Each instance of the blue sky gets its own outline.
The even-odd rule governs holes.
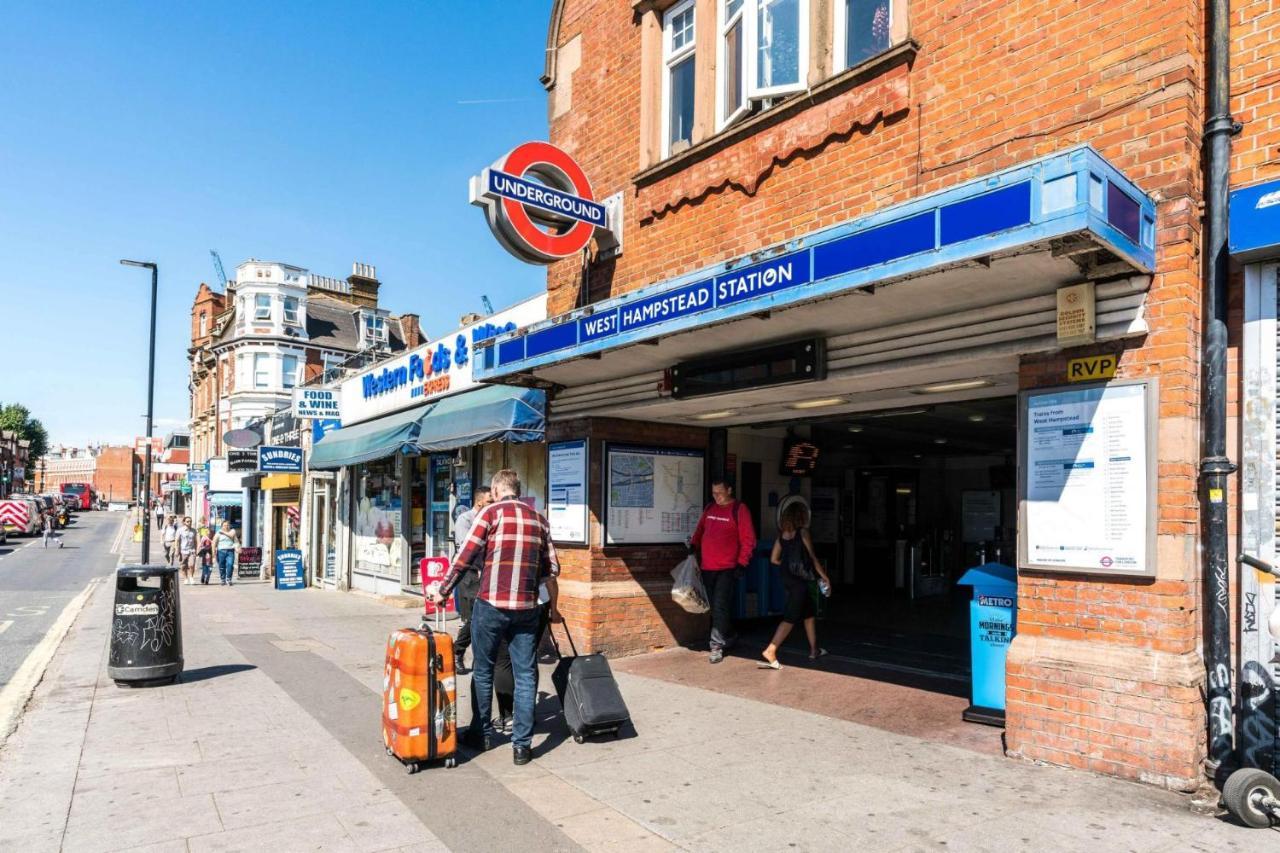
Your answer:
[[[147,271],[122,267],[119,258],[155,259],[160,267],[155,415],[158,435],[186,423],[190,303],[200,282],[216,282],[208,250],[218,249],[228,272],[248,257],[287,261],[328,276],[346,277],[354,260],[377,265],[385,308],[420,313],[428,335],[447,331],[486,294],[500,308],[543,288],[544,271],[509,257],[490,236],[480,210],[467,205],[467,179],[521,141],[546,137],[546,94],[539,83],[550,0],[452,2],[368,3],[8,3],[0,13],[0,296],[0,402],[22,402],[44,421],[54,442],[125,441],[144,432],[149,284]]]

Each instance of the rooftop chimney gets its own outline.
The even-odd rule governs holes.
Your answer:
[[[374,265],[353,261],[352,274],[347,278],[351,288],[351,301],[361,306],[374,308],[378,307],[378,294],[380,283],[377,278],[376,269]]]

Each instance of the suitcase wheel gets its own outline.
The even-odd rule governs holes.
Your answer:
[[[387,755],[390,756],[394,756],[394,752],[390,747],[386,747],[385,750]]]
[[[444,764],[445,768],[450,769],[454,769],[457,765],[457,759],[453,757],[445,759]]]
[[[409,775],[417,774],[421,769],[421,764],[418,762],[410,762],[406,764],[406,770]]]
[[[572,736],[575,743],[580,744],[584,743],[586,739],[585,735],[576,733]]]

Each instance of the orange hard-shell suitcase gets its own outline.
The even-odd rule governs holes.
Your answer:
[[[382,727],[386,752],[403,762],[410,773],[417,773],[428,761],[443,760],[445,767],[455,767],[457,745],[456,684],[453,639],[449,634],[423,626],[418,629],[395,630],[388,638],[383,688]]]

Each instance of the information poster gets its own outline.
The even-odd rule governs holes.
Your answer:
[[[961,495],[962,507],[962,541],[968,543],[978,543],[998,539],[996,528],[1001,525],[1001,496],[999,491],[987,490],[964,490]]]
[[[618,446],[608,446],[606,460],[607,544],[650,544],[683,543],[692,535],[701,513],[704,490],[704,453],[699,451]]]
[[[1020,492],[1023,498],[1019,564],[1024,568],[1132,575],[1153,575],[1154,512],[1153,499],[1154,438],[1151,406],[1157,393],[1153,384],[1133,382],[1026,392],[1022,395]]]
[[[548,518],[552,539],[557,542],[586,544],[588,531],[588,459],[587,442],[583,440],[549,443],[548,450]]]

